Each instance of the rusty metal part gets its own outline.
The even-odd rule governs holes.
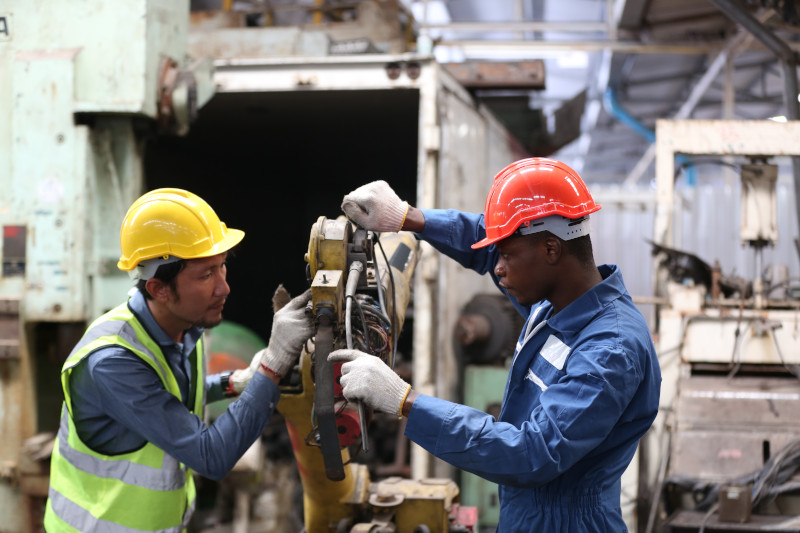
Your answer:
[[[454,333],[457,341],[464,346],[470,345],[479,342],[484,342],[490,339],[491,331],[491,325],[487,317],[479,314],[471,314],[467,315],[461,315],[456,322]]]
[[[372,506],[384,508],[395,507],[401,504],[405,499],[403,494],[390,492],[378,492],[370,495],[369,502]]]
[[[720,522],[746,523],[750,521],[752,508],[752,497],[753,483],[745,484],[728,484],[721,486],[719,494],[719,505],[718,518]]]
[[[354,408],[349,406],[338,411],[336,415],[336,422],[340,446],[345,447],[355,443],[361,438],[362,432],[362,423],[361,414]]]
[[[290,302],[292,298],[290,293],[286,289],[283,284],[279,284],[274,293],[272,298],[273,314],[277,312]]]
[[[407,419],[403,418],[400,422],[399,426],[396,431],[394,460],[391,464],[380,465],[376,467],[376,474],[381,477],[392,476],[398,476],[408,478],[411,476],[411,470],[408,461],[408,439],[404,433]]]
[[[0,359],[19,359],[20,355],[20,334],[19,299],[13,298],[0,299]]]
[[[800,432],[800,397],[797,393],[797,381],[794,377],[752,376],[738,376],[733,380],[724,375],[682,377],[677,384],[681,393],[676,400],[668,476],[687,476],[709,482],[723,482],[760,470],[772,455],[798,439]]]
[[[502,88],[531,89],[542,90],[545,86],[545,66],[543,60],[533,60],[529,61],[507,62],[470,61],[459,63],[445,63],[444,68],[467,88],[496,89]]]
[[[190,123],[194,121],[197,115],[198,106],[197,101],[197,82],[194,73],[190,70],[181,70],[177,61],[168,57],[162,57],[159,66],[159,78],[157,108],[157,116],[160,132],[181,135],[187,134]]]
[[[174,118],[173,96],[178,76],[178,64],[174,59],[167,57],[161,57],[159,67],[159,80],[157,109],[159,126],[161,130],[166,131],[170,128],[170,124]]]
[[[494,294],[478,294],[464,306],[453,330],[454,350],[465,364],[497,364],[513,354],[518,334],[525,322],[505,296]]]
[[[375,511],[376,516],[383,516],[390,511],[393,515],[393,522],[398,531],[415,531],[417,527],[427,528],[431,531],[445,532],[449,531],[451,513],[458,502],[459,490],[453,480],[432,478],[419,481],[393,477],[374,484],[370,487],[370,503]]]

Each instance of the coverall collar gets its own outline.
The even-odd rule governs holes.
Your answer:
[[[602,265],[598,267],[603,280],[568,305],[554,316],[548,319],[548,326],[555,330],[565,334],[573,334],[584,328],[589,321],[605,307],[625,293],[624,283],[619,267],[615,265]]]

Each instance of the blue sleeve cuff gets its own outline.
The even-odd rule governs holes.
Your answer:
[[[253,377],[250,383],[237,399],[255,409],[262,410],[264,405],[268,406],[270,411],[274,411],[280,397],[280,389],[271,379],[259,372],[256,372]]]
[[[419,394],[415,400],[410,411],[404,433],[410,439],[434,455],[442,432],[446,427],[451,414],[457,404],[430,396]]]

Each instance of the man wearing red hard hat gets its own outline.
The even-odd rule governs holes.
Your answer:
[[[499,485],[500,513],[498,531],[626,532],[620,506],[621,477],[634,455],[638,442],[651,426],[658,409],[661,378],[659,365],[646,321],[634,305],[616,265],[595,265],[589,231],[589,215],[600,209],[577,173],[562,162],[544,158],[529,158],[512,163],[496,175],[482,215],[451,210],[419,210],[402,201],[384,180],[366,184],[345,196],[341,209],[359,226],[376,232],[409,230],[467,268],[489,275],[527,320],[517,343],[498,419],[475,409],[417,393],[378,358],[355,350],[334,350],[328,360],[343,361],[341,382],[346,398],[362,401],[377,410],[408,417],[405,435],[435,456]]]

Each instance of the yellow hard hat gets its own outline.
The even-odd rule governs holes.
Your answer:
[[[198,196],[185,190],[173,188],[164,188],[151,191],[143,195],[131,205],[123,221],[120,233],[121,255],[117,265],[122,271],[131,271],[141,262],[152,258],[173,256],[185,259],[208,257],[227,251],[240,242],[244,235],[243,231],[228,228],[218,217],[208,203]]]

